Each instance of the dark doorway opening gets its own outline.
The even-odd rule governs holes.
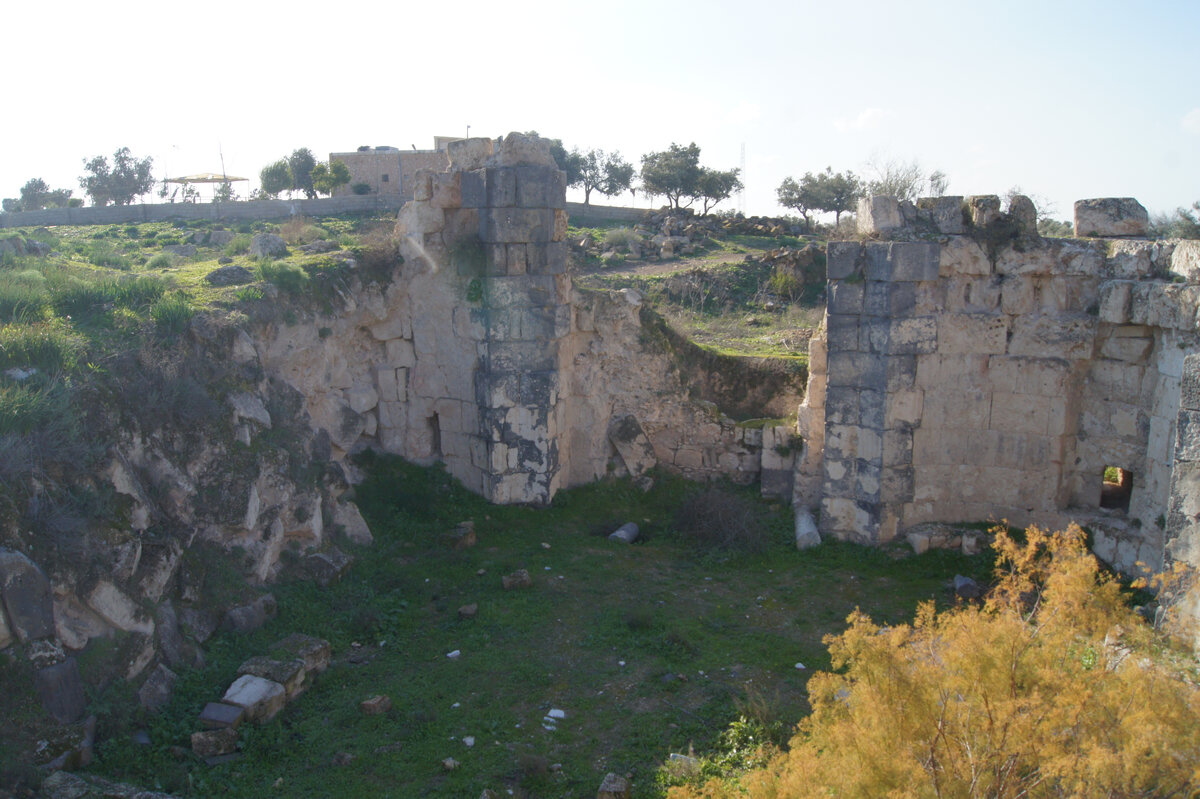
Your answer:
[[[1109,466],[1104,469],[1100,504],[1102,508],[1128,511],[1132,492],[1134,476],[1132,472],[1121,467]]]

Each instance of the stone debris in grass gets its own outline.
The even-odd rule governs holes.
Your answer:
[[[246,720],[263,724],[271,720],[286,704],[286,689],[279,683],[249,674],[244,674],[233,682],[221,700],[225,703],[244,708]]]
[[[610,540],[631,544],[638,540],[640,533],[639,526],[635,523],[630,522],[623,525],[608,536]]]
[[[596,799],[630,799],[631,791],[631,785],[629,780],[625,777],[612,773],[608,773],[601,784],[596,795]]]
[[[502,585],[505,590],[510,590],[531,587],[533,583],[528,571],[524,569],[520,569],[502,577]]]
[[[387,695],[375,695],[359,703],[359,707],[361,712],[366,715],[381,715],[391,709],[392,705],[392,700]]]
[[[458,659],[462,655],[461,651],[456,649],[446,654],[447,659]]]
[[[442,766],[444,770],[449,771],[453,770],[459,766],[459,762],[451,757],[447,757],[442,762]]]
[[[806,668],[804,664],[800,662],[795,663],[795,668],[798,670],[805,670]]]
[[[469,603],[458,608],[457,613],[458,617],[462,619],[473,619],[477,615],[478,609],[478,603]]]
[[[552,708],[547,714],[548,717],[561,720],[566,718],[566,714],[565,711],[558,709],[554,709]]]
[[[464,736],[462,740],[464,745],[469,748],[474,746],[475,742],[475,738],[472,736]]]
[[[541,545],[542,548],[547,550],[551,549],[551,545],[550,544],[546,542],[542,542]]]

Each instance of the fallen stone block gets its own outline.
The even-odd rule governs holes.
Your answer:
[[[805,508],[798,508],[795,515],[795,541],[797,549],[807,549],[820,545],[821,539],[816,523],[810,511]]]
[[[230,754],[236,751],[238,736],[236,729],[232,727],[207,730],[192,733],[191,738],[192,751],[199,757],[206,759],[222,755]]]
[[[478,603],[469,603],[458,608],[457,614],[460,619],[471,619],[475,618],[478,612]]]
[[[331,661],[331,647],[328,641],[299,633],[294,633],[276,643],[272,649],[276,652],[289,654],[303,662],[306,670],[310,672],[321,673],[328,667]]]
[[[631,793],[631,785],[628,779],[622,776],[612,773],[607,773],[597,792],[596,799],[630,799]]]
[[[635,523],[626,523],[620,527],[608,536],[609,540],[630,544],[634,543],[639,538],[640,532],[638,525]]]
[[[53,612],[52,588],[49,581],[39,567],[25,555],[14,550],[0,549],[0,595],[11,631],[21,643],[55,635]]]
[[[245,711],[242,707],[222,702],[208,702],[199,717],[200,725],[206,729],[237,728],[245,717]]]
[[[247,674],[239,677],[230,687],[222,698],[223,702],[244,708],[246,720],[255,723],[264,723],[271,720],[285,706],[287,694],[284,686],[276,682],[252,675]]]
[[[284,686],[287,693],[288,702],[292,700],[306,689],[308,685],[307,674],[303,661],[299,659],[282,661],[263,656],[255,656],[242,663],[238,670],[238,675],[249,674],[276,682]]]
[[[455,528],[448,536],[448,542],[451,547],[456,550],[460,550],[470,548],[475,546],[477,542],[474,521],[466,521],[458,524]]]
[[[84,721],[51,730],[46,737],[37,741],[33,755],[33,762],[47,771],[80,769],[90,764],[94,755],[96,716],[90,716]]]
[[[336,547],[330,547],[328,551],[314,553],[306,557],[304,561],[305,566],[309,573],[320,586],[325,587],[337,582],[348,571],[354,560],[352,557],[342,552]]]
[[[164,664],[159,664],[150,674],[138,690],[137,695],[139,703],[142,707],[153,712],[158,711],[170,701],[177,678],[176,674]]]
[[[630,414],[613,421],[608,430],[608,438],[616,450],[629,474],[634,477],[639,477],[654,467],[657,463],[653,446],[635,417]]]
[[[376,695],[360,702],[359,707],[361,712],[365,715],[380,715],[385,713],[392,708],[392,700],[387,695]]]
[[[531,587],[533,583],[530,575],[528,571],[524,569],[520,569],[507,575],[502,576],[502,587],[506,590]]]
[[[241,633],[251,632],[259,628],[276,615],[277,609],[277,604],[273,594],[266,594],[257,598],[254,602],[244,605],[229,609],[226,613],[223,625],[227,629]]]
[[[79,720],[86,710],[87,704],[82,681],[75,658],[69,656],[60,662],[40,668],[35,675],[35,687],[44,709],[59,723],[70,723]]]

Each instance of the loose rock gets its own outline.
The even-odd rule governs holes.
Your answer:
[[[502,586],[504,590],[510,590],[522,588],[529,588],[534,584],[528,571],[524,569],[520,569],[502,577]]]

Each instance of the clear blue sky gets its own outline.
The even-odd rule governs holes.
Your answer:
[[[747,213],[779,213],[774,189],[784,177],[824,169],[865,171],[869,158],[913,160],[948,173],[952,194],[1004,193],[1015,185],[1050,202],[1059,218],[1070,218],[1075,198],[1134,195],[1154,213],[1200,201],[1200,1],[1042,2],[757,2],[509,2],[266,4],[223,0],[182,6],[155,2],[70,3],[18,3],[5,10],[7,83],[0,166],[0,196],[14,196],[31,176],[77,191],[83,159],[125,146],[154,160],[156,177],[220,170],[219,147],[228,173],[257,179],[260,167],[300,146],[320,156],[366,144],[429,148],[435,135],[497,135],[534,129],[581,148],[616,149],[636,164],[645,152],[695,140],[708,167],[737,168],[744,144]]]

